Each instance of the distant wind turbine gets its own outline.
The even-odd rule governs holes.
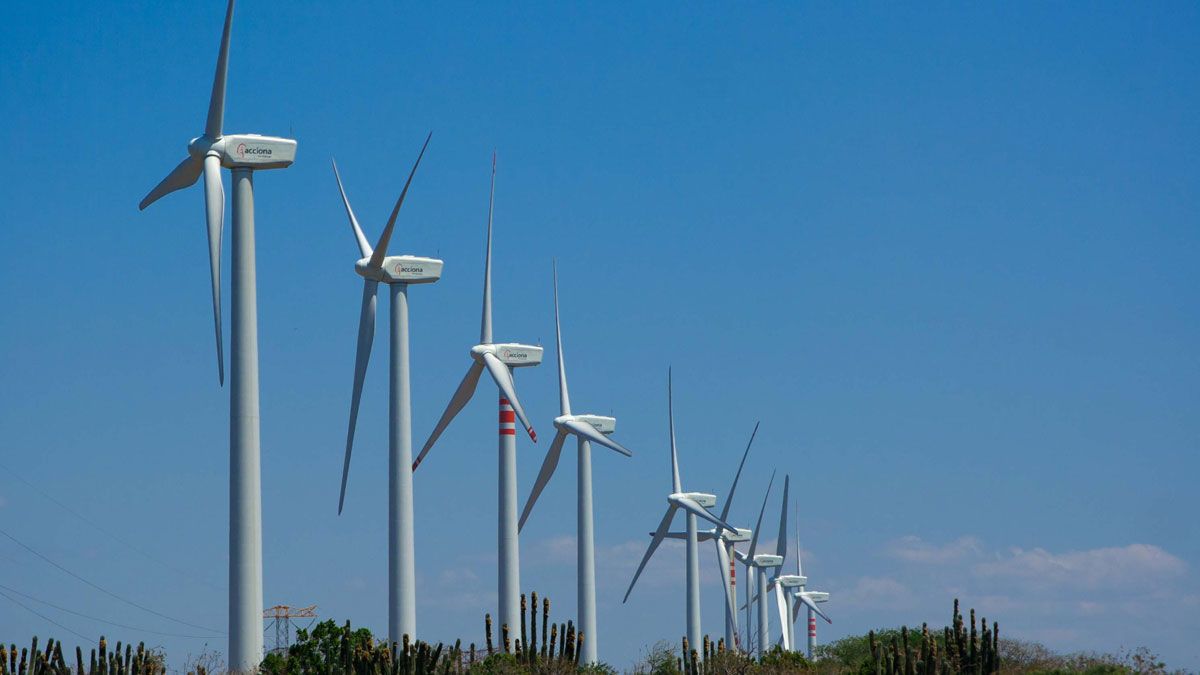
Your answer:
[[[472,363],[413,465],[415,471],[448,425],[470,400],[485,368],[499,389],[498,543],[498,615],[502,624],[516,631],[520,622],[519,533],[517,509],[516,438],[515,421],[519,419],[532,440],[536,441],[536,434],[516,396],[512,368],[537,366],[542,360],[543,349],[539,346],[514,343],[493,343],[492,332],[491,246],[492,242],[492,219],[494,203],[495,159],[493,154],[491,190],[488,220],[480,343],[470,349]]]
[[[668,370],[668,401],[672,480],[672,491],[667,497],[667,510],[662,518],[626,592],[623,602],[627,600],[648,561],[667,535],[676,512],[682,508],[686,514],[686,635],[691,646],[698,647],[702,640],[699,592],[699,566],[697,516],[733,533],[738,531],[721,518],[711,513],[708,509],[716,504],[716,495],[696,492],[683,492],[682,487],[674,431],[671,374]]]
[[[567,435],[576,436],[578,452],[577,505],[577,596],[580,628],[584,638],[581,662],[587,664],[598,663],[592,485],[590,447],[593,442],[627,456],[632,456],[631,452],[607,436],[615,431],[616,418],[589,414],[572,414],[565,371],[559,310],[556,265],[554,269],[554,297],[560,402],[560,416],[553,421],[557,432],[521,515],[519,527],[523,528],[535,503],[557,467]]]

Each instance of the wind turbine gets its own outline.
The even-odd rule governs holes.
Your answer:
[[[781,644],[785,651],[798,651],[794,633],[794,624],[801,605],[810,607],[810,617],[813,610],[831,624],[831,619],[814,604],[818,602],[824,602],[828,597],[828,593],[808,592],[804,590],[807,579],[803,574],[800,562],[799,540],[797,532],[797,563],[796,574],[779,574],[768,583],[766,591],[774,593],[781,629]],[[781,509],[779,542],[777,546],[781,559],[786,556],[787,479],[785,478],[784,500]],[[758,596],[761,618],[765,613],[767,598],[761,591]],[[815,634],[815,623],[810,622],[810,633]],[[795,604],[793,600],[799,600],[799,604]]]
[[[798,522],[796,551],[797,559],[796,576],[803,580],[794,592],[799,604],[794,604],[791,608],[790,617],[791,623],[789,627],[793,632],[792,646],[793,650],[798,651],[798,645],[794,638],[794,625],[798,617],[801,606],[807,607],[808,627],[807,658],[811,659],[816,645],[816,616],[820,616],[831,625],[832,619],[815,605],[826,602],[829,598],[829,593],[825,592],[806,590],[807,578],[803,575],[799,539]]]
[[[735,649],[737,632],[736,577],[733,559],[737,543],[751,540],[752,530],[739,528],[732,532],[719,527],[697,532],[698,542],[714,541],[722,581],[723,599],[725,606],[725,643],[728,649]],[[756,422],[720,515],[720,520],[727,521],[733,498],[743,468],[759,426]],[[673,539],[687,539],[686,532],[670,532],[666,537]]]
[[[763,517],[775,475],[773,471],[753,534],[750,547],[745,555],[735,551],[736,558],[747,567],[747,576],[755,574],[757,585],[758,630],[757,635],[758,651],[760,656],[767,652],[769,644],[769,623],[766,596],[768,581],[768,571],[782,566],[786,549],[786,511],[781,517],[781,525],[775,554],[757,553],[757,545]],[[753,603],[748,584],[747,591],[747,623],[749,631],[750,608]],[[785,476],[784,497],[783,501],[785,511],[790,477]]]
[[[248,671],[258,667],[263,655],[262,614],[261,496],[258,361],[253,189],[253,171],[286,168],[295,160],[296,142],[290,139],[252,134],[228,135],[222,134],[229,46],[234,2],[229,0],[224,24],[205,127],[202,135],[188,142],[188,154],[138,205],[142,210],[168,193],[194,185],[203,173],[219,382],[224,383],[220,290],[220,264],[225,194],[219,169],[231,168],[233,188],[232,221],[232,272],[230,430],[229,635],[228,666],[233,671]]]
[[[473,362],[451,399],[446,409],[413,464],[415,470],[453,419],[472,398],[485,367],[499,389],[498,552],[498,582],[499,616],[503,624],[516,631],[520,621],[519,548],[518,535],[515,419],[519,419],[532,440],[536,443],[536,434],[517,398],[511,368],[537,366],[542,360],[543,349],[539,346],[511,343],[492,343],[491,251],[494,198],[495,158],[493,154],[487,237],[480,343],[470,349],[470,355]]]
[[[563,353],[558,298],[556,264],[554,270],[554,295],[560,402],[560,416],[553,421],[557,432],[521,515],[519,528],[523,528],[535,503],[557,467],[563,446],[568,435],[576,436],[578,453],[577,502],[577,595],[580,628],[584,637],[581,661],[586,664],[598,663],[592,485],[590,444],[594,442],[626,456],[632,456],[631,452],[607,436],[615,431],[616,418],[589,414],[575,415],[571,413]]]
[[[338,509],[339,516],[343,508],[358,411],[374,336],[378,284],[387,284],[391,301],[389,416],[389,559],[389,639],[392,644],[402,643],[405,636],[416,639],[415,560],[412,479],[411,409],[409,351],[408,285],[437,282],[443,267],[442,260],[408,255],[387,256],[387,250],[399,211],[432,134],[426,140],[374,249],[368,244],[347,197],[335,162],[333,168],[342,200],[362,257],[355,265],[355,271],[364,278],[351,404]]]
[[[669,425],[672,473],[672,491],[667,497],[668,506],[639,565],[623,599],[626,602],[646,564],[669,532],[671,524],[677,510],[682,509],[686,512],[686,598],[687,639],[692,647],[699,647],[702,638],[700,616],[698,535],[696,518],[700,517],[731,532],[738,531],[707,509],[716,503],[715,495],[697,492],[682,492],[681,481],[674,432],[671,369],[668,370],[668,385]]]

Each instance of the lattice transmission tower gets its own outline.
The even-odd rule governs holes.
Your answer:
[[[263,610],[263,620],[271,619],[271,624],[267,627],[268,631],[273,625],[275,632],[275,642],[271,653],[284,653],[289,649],[292,632],[292,619],[301,618],[310,618],[315,619],[317,615],[315,605],[301,608],[295,608],[285,605],[277,605]]]

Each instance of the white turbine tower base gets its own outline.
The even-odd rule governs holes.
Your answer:
[[[497,535],[498,543],[498,615],[501,627],[506,625],[513,631],[518,630],[520,619],[519,597],[520,593],[516,458],[516,421],[519,420],[532,440],[536,442],[536,435],[516,395],[512,369],[539,365],[542,359],[542,347],[513,343],[492,343],[492,302],[491,279],[492,221],[494,202],[495,160],[493,156],[488,222],[480,343],[470,349],[473,362],[413,464],[415,471],[446,428],[472,397],[484,370],[488,371],[499,390],[499,429]]]
[[[251,134],[225,135],[223,129],[228,57],[234,2],[228,2],[204,132],[189,143],[186,156],[138,205],[142,210],[168,193],[194,185],[203,174],[219,383],[224,384],[224,356],[222,344],[220,266],[224,208],[224,193],[220,168],[232,170],[233,203],[232,207],[230,425],[229,628],[228,668],[233,672],[248,672],[258,667],[263,656],[260,444],[253,182],[253,171],[289,167],[295,159],[295,140]]]
[[[383,283],[388,286],[391,301],[389,391],[389,492],[388,505],[389,549],[388,565],[389,589],[388,599],[389,642],[402,645],[405,636],[416,641],[416,592],[412,460],[409,349],[408,288],[412,284],[434,283],[439,279],[443,265],[441,260],[406,255],[386,256],[387,250],[401,206],[430,139],[426,140],[374,249],[368,244],[347,197],[335,162],[333,168],[342,200],[362,258],[355,264],[355,271],[364,278],[351,404],[338,507],[339,516],[343,509],[358,412],[374,334],[378,284]]]
[[[596,443],[628,457],[633,453],[607,436],[615,431],[616,420],[611,417],[571,413],[569,395],[565,370],[558,301],[556,264],[553,277],[560,402],[560,415],[553,421],[557,431],[522,513],[518,528],[523,528],[538,498],[551,478],[559,462],[563,446],[568,436],[576,436],[578,455],[577,500],[577,602],[579,627],[584,639],[580,661],[585,664],[598,663],[598,634],[596,612],[593,501],[591,471],[591,443]]]

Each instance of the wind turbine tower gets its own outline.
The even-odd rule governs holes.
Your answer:
[[[364,278],[351,404],[338,509],[339,516],[343,508],[358,411],[374,336],[378,284],[386,284],[391,298],[389,413],[389,559],[389,642],[400,645],[405,635],[416,640],[416,598],[409,346],[408,286],[433,283],[440,278],[443,262],[437,259],[409,255],[387,256],[387,250],[399,211],[432,134],[426,140],[374,249],[368,244],[347,197],[335,162],[333,169],[348,218],[362,257],[355,265],[355,271]]]
[[[661,520],[626,592],[623,602],[627,600],[648,561],[664,539],[668,537],[671,524],[677,510],[682,509],[686,515],[686,635],[690,645],[699,649],[702,638],[700,611],[698,538],[697,517],[702,518],[734,534],[739,531],[708,510],[716,504],[716,496],[708,493],[692,492],[683,492],[680,475],[673,420],[673,412],[671,374],[669,369],[668,376],[668,402],[672,473],[672,491],[667,497],[667,510]]]
[[[230,426],[229,585],[228,666],[232,672],[247,672],[258,667],[263,657],[260,446],[253,172],[287,167],[295,161],[296,141],[290,139],[252,134],[223,135],[224,108],[229,47],[234,1],[229,0],[204,131],[187,145],[188,155],[138,204],[141,210],[165,195],[195,184],[203,173],[219,382],[224,383],[224,364],[222,343],[220,266],[224,208],[224,192],[220,168],[231,169],[233,189],[232,222],[232,273]]]
[[[492,299],[491,276],[492,222],[494,199],[495,158],[493,154],[490,206],[488,220],[480,343],[470,349],[472,363],[413,465],[414,472],[440,436],[473,395],[485,367],[499,389],[498,524],[498,584],[499,616],[501,623],[516,632],[520,623],[519,536],[517,505],[516,448],[516,419],[520,421],[532,440],[536,443],[536,434],[516,396],[512,368],[537,366],[542,361],[543,349],[539,346],[516,343],[494,343],[492,336]]]
[[[581,660],[584,664],[598,663],[595,574],[594,529],[590,449],[593,442],[627,456],[632,456],[631,452],[607,436],[615,432],[616,420],[612,417],[588,414],[572,415],[565,371],[559,311],[556,264],[554,270],[554,298],[560,398],[560,416],[553,421],[557,431],[520,518],[519,528],[523,528],[535,503],[557,467],[563,446],[569,434],[576,437],[578,453],[577,502],[577,597],[580,628],[584,638]]]

